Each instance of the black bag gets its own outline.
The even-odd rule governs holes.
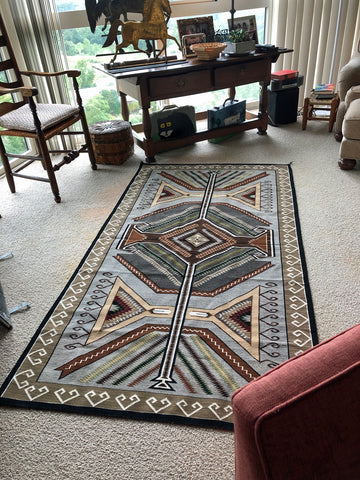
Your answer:
[[[182,138],[194,134],[196,130],[195,110],[193,106],[188,106],[178,107],[175,105],[170,105],[164,107],[161,111],[155,112],[150,115],[151,127],[151,135],[154,141],[160,141],[163,139]]]

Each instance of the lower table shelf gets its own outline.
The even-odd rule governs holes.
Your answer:
[[[144,136],[144,129],[142,124],[138,124],[132,125],[135,143],[147,152],[147,162],[151,163],[156,153],[189,145],[206,140],[214,139],[257,128],[259,129],[259,134],[266,134],[266,131],[261,133],[261,128],[263,123],[259,117],[251,112],[246,111],[246,119],[244,123],[209,130],[206,128],[207,112],[200,112],[196,114],[197,126],[197,131],[193,134],[186,137],[154,141],[151,139],[146,139]]]

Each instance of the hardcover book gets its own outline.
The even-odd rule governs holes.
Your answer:
[[[335,92],[335,84],[329,84],[323,83],[325,84],[319,84],[315,87],[314,92],[318,95],[325,95],[334,94]]]
[[[298,75],[298,71],[290,70],[280,70],[282,71],[273,72],[271,75],[271,79],[274,80],[274,79],[279,80],[284,80],[297,77]]]

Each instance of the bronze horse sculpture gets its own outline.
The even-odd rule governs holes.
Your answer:
[[[125,53],[123,49],[133,44],[134,50],[145,53],[149,56],[149,52],[139,48],[138,43],[140,39],[149,40],[160,40],[162,43],[162,49],[157,53],[156,58],[158,58],[164,50],[166,55],[166,45],[167,39],[171,39],[175,41],[181,51],[181,46],[176,38],[168,34],[167,29],[167,22],[165,18],[170,19],[171,11],[169,0],[145,0],[144,7],[144,22],[127,21],[123,22],[119,19],[113,22],[110,29],[109,34],[103,46],[106,47],[110,45],[115,41],[117,34],[117,30],[120,24],[122,27],[121,32],[122,38],[122,42],[116,45],[116,49],[115,54],[111,61],[113,63],[116,58],[118,53]]]
[[[144,14],[144,0],[85,0],[85,5],[90,28],[93,34],[95,32],[96,24],[101,15],[105,14],[105,23],[103,30],[106,28],[108,23],[112,24],[119,19],[122,14],[124,21],[128,21],[128,12]]]
[[[144,6],[145,0],[85,0],[85,4],[89,25],[92,33],[94,33],[98,19],[99,19],[103,13],[105,17],[105,23],[102,29],[104,31],[109,23],[111,25],[119,19],[122,14],[124,21],[128,21],[128,12],[141,14],[144,15]],[[146,40],[148,54],[150,55],[153,51],[153,47],[150,41]],[[109,35],[108,40],[117,44],[117,31],[110,37]]]

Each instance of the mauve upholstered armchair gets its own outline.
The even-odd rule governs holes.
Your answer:
[[[357,325],[289,360],[238,390],[233,395],[232,400],[234,412],[235,440],[236,480],[353,480],[360,479],[360,325]]]

